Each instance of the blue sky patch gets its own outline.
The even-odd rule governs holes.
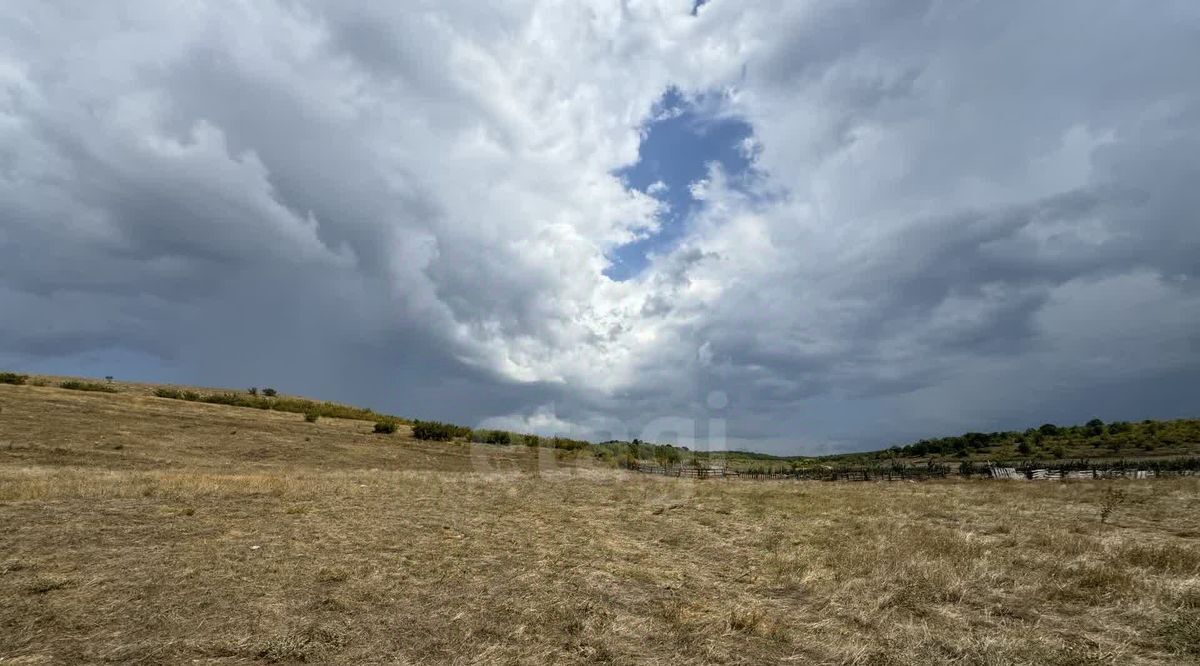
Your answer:
[[[707,177],[707,164],[717,162],[734,181],[752,170],[752,159],[744,152],[743,143],[753,134],[751,126],[739,118],[716,115],[704,110],[697,100],[688,98],[671,87],[655,105],[651,118],[643,128],[638,162],[615,172],[628,187],[649,194],[666,203],[669,208],[660,215],[661,230],[645,238],[616,248],[609,256],[610,264],[603,272],[611,279],[621,281],[635,277],[649,264],[649,255],[667,251],[685,234],[689,217],[703,204],[691,196],[691,184]]]

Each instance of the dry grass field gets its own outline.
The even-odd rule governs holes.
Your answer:
[[[0,663],[424,663],[1163,664],[1200,663],[1200,478],[1064,483],[968,481],[881,483],[687,481],[592,468],[568,459],[535,460],[529,449],[415,442],[405,433],[373,435],[370,423],[329,419],[307,424],[300,415],[159,399],[132,385],[115,394],[91,394],[48,387],[0,386]]]

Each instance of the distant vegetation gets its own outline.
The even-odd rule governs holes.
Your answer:
[[[394,421],[386,420],[375,422],[373,432],[380,434],[393,434],[397,429],[397,425]]]
[[[1200,419],[1186,419],[1167,421],[1116,422],[1108,423],[1095,418],[1084,425],[1062,426],[1047,424],[1021,431],[971,432],[956,436],[928,439],[875,451],[839,454],[816,457],[789,457],[740,451],[717,454],[733,468],[768,474],[788,473],[794,469],[821,465],[832,468],[880,469],[894,466],[940,464],[955,465],[1003,462],[1021,469],[1040,467],[1069,470],[1082,469],[1080,465],[1097,467],[1100,460],[1123,464],[1131,468],[1150,469],[1143,460],[1177,458],[1200,454]]]
[[[0,384],[22,385],[26,383],[28,379],[28,375],[26,375],[10,372],[0,372]]]
[[[327,402],[321,402],[297,398],[287,398],[271,397],[277,394],[271,389],[263,390],[261,396],[249,391],[245,394],[235,393],[226,393],[202,394],[195,391],[170,388],[159,388],[154,391],[156,397],[206,403],[296,413],[318,417],[340,418],[358,420],[375,421],[380,419],[382,415],[368,409]],[[397,417],[388,417],[399,422],[407,422]]]
[[[923,440],[904,446],[896,446],[869,455],[874,458],[938,458],[1016,460],[1035,458],[1053,459],[1196,454],[1200,438],[1200,420],[1147,421],[1135,422],[1116,421],[1107,424],[1097,418],[1083,425],[1059,426],[1049,423],[1022,431],[1010,431],[986,433],[970,432],[958,436]]]
[[[106,384],[70,380],[59,383],[59,387],[64,389],[82,391],[113,393],[118,392],[115,388]]]

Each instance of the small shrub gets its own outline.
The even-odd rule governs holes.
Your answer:
[[[91,382],[85,382],[70,380],[59,384],[60,388],[71,390],[96,392],[117,393],[116,389],[101,383]]]
[[[258,395],[258,391],[257,387],[251,387],[247,389],[248,394],[252,396],[256,396]]]
[[[1126,500],[1126,494],[1124,490],[1114,488],[1110,486],[1105,491],[1100,503],[1100,520],[1101,524],[1105,524],[1115,509]]]
[[[508,445],[512,443],[512,439],[511,434],[505,431],[495,430],[479,430],[471,432],[470,439],[472,442],[498,445]]]
[[[589,443],[588,442],[559,437],[555,437],[553,440],[553,448],[569,451],[575,451],[585,449],[589,447]]]
[[[262,394],[267,397],[274,397],[277,395],[277,391],[272,388],[266,388],[262,390]]]
[[[26,375],[10,372],[0,372],[0,384],[22,385],[25,384],[28,379],[28,375]]]
[[[172,399],[183,399],[183,393],[177,389],[167,388],[158,388],[153,392],[156,397]]]
[[[529,447],[535,447],[539,446],[541,442],[539,436],[534,434],[526,434],[523,438],[524,444]]]
[[[460,436],[471,437],[471,429],[452,424],[433,421],[416,421],[413,425],[413,431],[414,437],[421,440],[440,441],[448,441]]]
[[[391,434],[397,431],[397,426],[395,422],[389,421],[377,421],[374,426],[374,433],[381,434]]]
[[[317,422],[320,416],[318,412],[313,411],[309,411],[304,413],[304,419],[306,422],[313,423]]]
[[[971,461],[962,461],[959,466],[959,474],[964,477],[969,478],[973,476],[987,476],[987,466],[982,463],[975,463]]]
[[[749,634],[756,634],[761,632],[764,627],[766,620],[765,615],[761,609],[750,607],[734,607],[730,609],[728,619],[728,628],[734,631]]]

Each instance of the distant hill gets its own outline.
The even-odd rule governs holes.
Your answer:
[[[1200,419],[1184,419],[1164,421],[1148,420],[1136,422],[1115,421],[1108,423],[1095,419],[1083,425],[1060,426],[1050,423],[1021,431],[969,432],[956,436],[928,439],[877,451],[826,457],[822,460],[855,461],[879,460],[946,461],[1089,459],[1165,457],[1200,454]]]

